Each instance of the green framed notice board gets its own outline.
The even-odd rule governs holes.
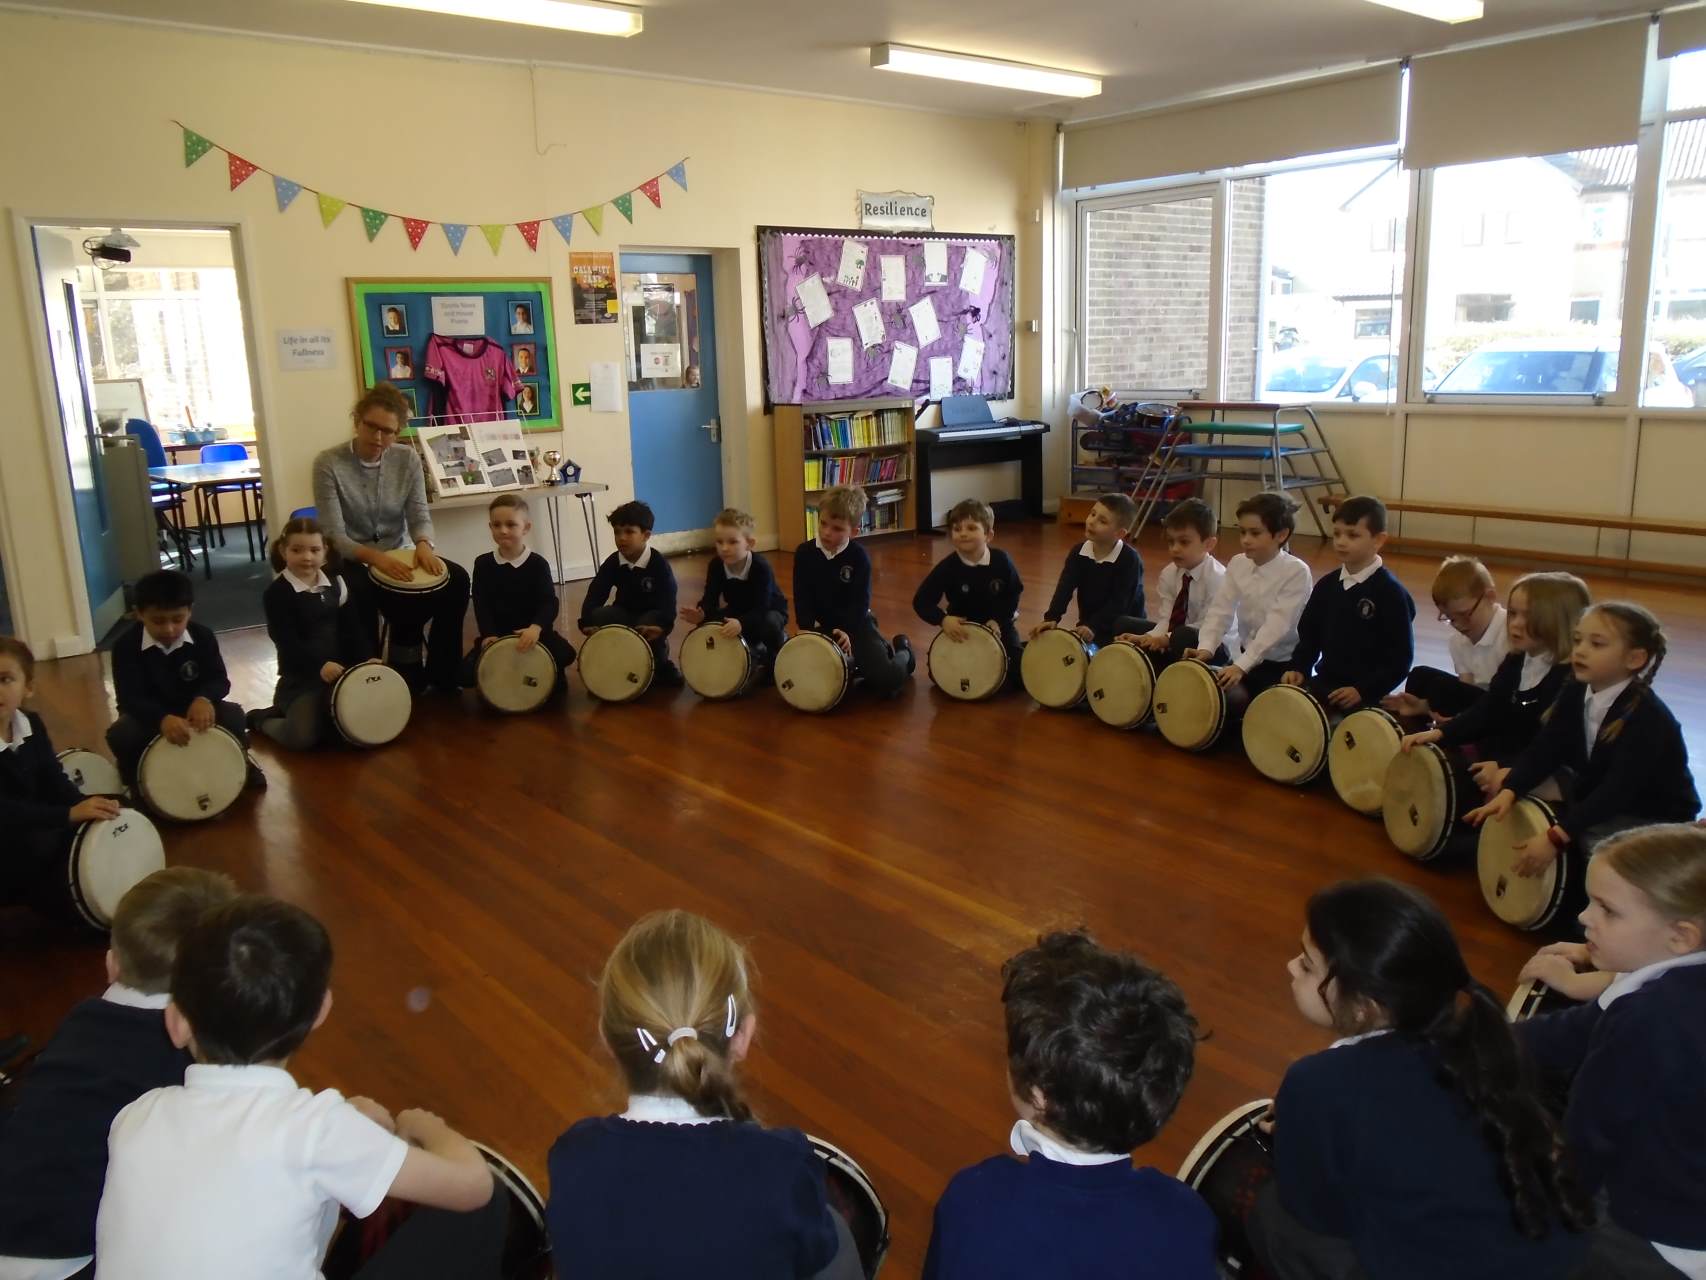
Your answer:
[[[548,278],[347,278],[352,327],[358,354],[357,371],[360,391],[379,381],[390,381],[406,394],[413,407],[411,426],[432,422],[442,407],[442,389],[424,376],[427,343],[436,331],[444,338],[483,339],[502,348],[516,373],[520,390],[504,406],[529,431],[559,430],[563,424],[562,392],[555,357],[553,292]]]

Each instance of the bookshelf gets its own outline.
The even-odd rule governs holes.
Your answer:
[[[908,398],[815,402],[809,405],[775,405],[774,416],[778,533],[781,546],[786,550],[816,535],[815,506],[819,494],[836,484],[863,487],[868,502],[864,535],[915,531],[916,525],[914,478],[916,473],[914,402]]]

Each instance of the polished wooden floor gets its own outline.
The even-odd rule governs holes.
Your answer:
[[[609,947],[639,913],[673,904],[705,913],[750,942],[760,971],[761,1033],[748,1076],[762,1116],[825,1135],[850,1150],[878,1182],[894,1217],[890,1275],[918,1274],[934,1200],[954,1170],[1004,1148],[1012,1117],[1006,1095],[998,972],[1002,960],[1046,929],[1078,924],[1166,969],[1186,991],[1205,1033],[1194,1080],[1174,1120],[1143,1158],[1172,1170],[1205,1126],[1235,1103],[1271,1091],[1288,1062],[1324,1043],[1292,1010],[1285,974],[1308,893],[1333,878],[1383,873],[1423,886],[1448,908],[1479,977],[1503,990],[1535,944],[1487,915],[1469,869],[1425,870],[1394,855],[1378,824],[1345,810],[1325,787],[1296,792],[1263,782],[1233,749],[1203,759],[1176,752],[1151,733],[1117,734],[1085,714],[1048,713],[1019,695],[987,704],[950,704],[922,675],[894,702],[851,699],[827,718],[793,714],[772,690],[729,704],[655,689],[635,706],[596,706],[577,685],[565,709],[505,720],[435,698],[421,704],[405,738],[386,751],[286,757],[260,746],[272,786],[217,823],[167,831],[169,858],[230,871],[244,887],[280,894],[316,912],[334,933],[336,1009],[293,1066],[304,1082],[440,1111],[453,1125],[508,1152],[541,1181],[547,1147],[569,1122],[622,1101],[596,1037],[593,980]],[[0,914],[0,1031],[45,1036],[72,1001],[102,986],[101,949],[16,912]],[[1688,727],[1695,760],[1706,760],[1706,597],[1682,587],[1592,577],[1595,595],[1635,597],[1666,619],[1674,646],[1660,688]],[[99,744],[111,697],[104,662],[95,657],[42,664],[36,699],[59,745]],[[908,607],[914,585],[949,546],[939,537],[874,542],[876,610],[923,650],[931,633]],[[1072,534],[1036,523],[1002,533],[1027,583],[1021,624],[1038,620]],[[224,637],[238,698],[251,706],[269,696],[275,669],[263,631]],[[1427,601],[1433,562],[1397,556],[1392,564],[1420,602],[1418,659],[1445,665],[1445,631]],[[684,601],[698,598],[704,558],[676,561]],[[1312,538],[1297,547],[1323,571],[1332,557]],[[1156,541],[1144,541],[1151,587],[1164,559]]]

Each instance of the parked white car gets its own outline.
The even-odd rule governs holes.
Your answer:
[[[1269,355],[1259,398],[1264,402],[1290,405],[1338,400],[1391,403],[1397,358],[1386,341],[1349,343],[1341,347],[1300,347]]]
[[[1604,395],[1615,388],[1619,353],[1617,341],[1597,342],[1590,337],[1582,340],[1562,339],[1554,341],[1523,339],[1493,341],[1467,356],[1440,380],[1433,390],[1439,394],[1500,395]],[[1648,407],[1693,407],[1694,395],[1682,382],[1663,347],[1655,342],[1649,347],[1646,369],[1646,387],[1640,402]]]

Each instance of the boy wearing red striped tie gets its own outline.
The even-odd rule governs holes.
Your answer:
[[[1170,559],[1159,575],[1157,620],[1145,619],[1141,625],[1119,635],[1117,640],[1133,643],[1151,653],[1158,671],[1197,645],[1199,623],[1212,604],[1226,569],[1213,555],[1218,540],[1215,510],[1200,499],[1190,498],[1174,504],[1162,522]],[[1214,662],[1224,663],[1224,655],[1217,655]]]

